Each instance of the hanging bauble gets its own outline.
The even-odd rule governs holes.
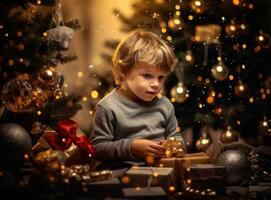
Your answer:
[[[0,124],[0,167],[2,167],[6,169],[10,169],[17,168],[23,165],[25,159],[29,158],[30,155],[32,150],[32,142],[30,136],[26,130],[21,126],[17,124],[11,123]]]
[[[214,78],[220,81],[223,81],[227,79],[229,75],[229,71],[227,67],[223,64],[224,63],[220,61],[219,63],[218,63],[213,66],[211,71]]]
[[[216,24],[210,24],[208,25],[197,25],[195,28],[195,37],[194,37],[196,42],[200,42],[210,44],[217,44],[219,41],[221,29],[221,26]]]
[[[208,148],[212,143],[213,142],[211,137],[209,135],[208,130],[209,130],[208,126],[204,126],[201,130],[200,138],[196,141],[196,149],[199,151],[206,151]]]
[[[265,49],[269,49],[270,47],[271,39],[269,35],[268,34],[261,31],[260,32],[256,37],[256,42],[257,46],[259,46],[261,48]]]
[[[184,25],[182,18],[181,20],[179,16],[175,16],[175,17],[169,19],[168,24],[169,28],[174,31],[177,31],[183,29]]]
[[[55,98],[55,99],[59,99],[63,97],[64,94],[63,93],[62,89],[59,87],[58,87],[54,90],[53,94]]]
[[[171,89],[170,93],[172,98],[175,98],[176,102],[181,103],[185,102],[188,99],[189,95],[189,90],[184,86],[183,82],[179,82],[178,84]]]
[[[235,85],[234,89],[234,93],[236,97],[241,98],[245,98],[249,97],[250,93],[250,89],[248,85],[244,83],[243,83],[240,79],[236,85]]]
[[[204,0],[193,0],[191,1],[190,2],[190,6],[193,11],[198,14],[202,14],[206,9],[206,4]]]
[[[17,78],[11,80],[4,85],[2,93],[3,95],[3,100],[5,107],[9,110],[13,112],[25,112],[29,111],[29,107],[32,101],[32,88],[28,81]]]
[[[58,81],[58,75],[55,67],[48,66],[44,66],[38,73],[37,78],[37,84],[40,88],[45,89],[51,89],[55,87],[57,85]]]
[[[220,141],[224,144],[228,144],[233,142],[238,141],[239,137],[239,135],[235,130],[234,132],[230,126],[228,126],[226,131],[222,133],[220,137]]]
[[[73,29],[66,26],[58,26],[58,27],[51,29],[47,31],[48,37],[48,44],[49,48],[54,49],[67,50],[69,47],[71,41],[73,37],[74,31]]]
[[[185,59],[188,63],[193,64],[194,62],[194,58],[193,54],[191,50],[187,50],[184,59],[185,57]]]
[[[268,119],[265,115],[263,120],[259,122],[259,133],[262,135],[267,136],[271,136],[271,119]]]
[[[44,108],[48,101],[48,96],[46,92],[41,90],[41,88],[37,87],[33,89],[32,94],[32,104],[35,109],[39,109]]]
[[[232,150],[227,150],[218,155],[217,162],[217,163],[225,166],[226,170],[226,181],[228,185],[232,185],[241,183],[243,181],[248,178],[249,178],[250,174],[250,164],[246,154],[239,150],[235,150],[231,149]]]

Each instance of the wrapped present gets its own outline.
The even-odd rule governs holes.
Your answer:
[[[140,188],[136,187],[137,188],[123,188],[123,196],[126,197],[131,198],[142,199],[142,200],[147,198],[163,200],[164,199],[168,199],[167,193],[165,192],[163,188],[159,187],[144,187]]]
[[[167,157],[159,159],[155,164],[156,167],[172,167],[174,170],[174,176],[176,180],[176,184],[177,188],[181,188],[182,186],[183,178],[183,174],[186,167],[192,164],[202,164],[209,163],[210,159],[208,155],[206,153],[200,152],[201,153],[196,153],[186,154],[185,153],[183,157],[175,157],[167,158]]]
[[[225,190],[225,166],[216,164],[194,164],[187,166],[185,171],[184,172],[184,181],[187,186],[196,190],[211,190],[215,192],[220,194],[224,194]]]
[[[165,191],[174,190],[175,190],[175,185],[176,185],[173,168],[169,168],[163,167],[164,168],[156,167],[140,167],[134,166],[129,169],[122,178],[122,182],[124,186],[131,187],[153,187],[157,186],[162,187]]]
[[[67,165],[81,164],[83,162],[91,162],[90,157],[95,154],[95,149],[91,143],[86,135],[80,130],[75,122],[71,120],[62,120],[57,123],[57,125],[54,129],[50,128],[46,129],[41,137],[33,148],[33,152],[35,155],[39,154],[48,150],[52,150],[54,151],[53,155],[62,160],[59,160]]]

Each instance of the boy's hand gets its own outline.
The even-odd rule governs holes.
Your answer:
[[[164,154],[165,148],[159,141],[155,141],[144,139],[137,139],[132,142],[132,149],[131,149],[133,154],[141,158],[147,158],[147,156],[152,156],[155,158],[159,158],[163,156]]]

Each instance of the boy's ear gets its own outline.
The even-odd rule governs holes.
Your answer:
[[[124,78],[127,74],[126,70],[122,69],[120,69],[119,74],[121,78]]]

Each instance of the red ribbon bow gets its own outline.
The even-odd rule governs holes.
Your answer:
[[[78,125],[72,120],[62,120],[57,123],[57,126],[55,130],[56,130],[57,134],[48,135],[44,136],[44,137],[48,143],[52,148],[52,149],[57,150],[63,151],[70,147],[71,144],[73,143],[80,149],[93,156],[96,152],[95,148],[93,146],[90,142],[87,136],[84,135],[79,137],[76,136]]]

